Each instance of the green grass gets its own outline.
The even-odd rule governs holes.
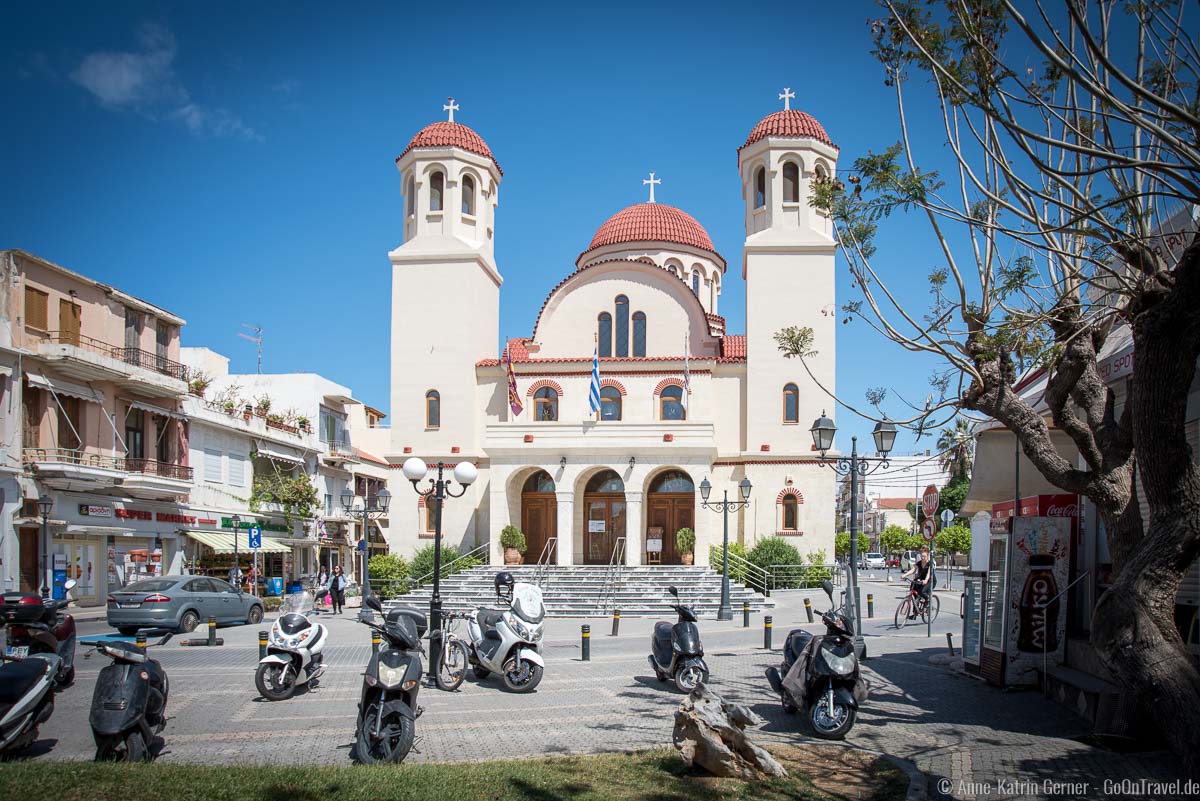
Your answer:
[[[786,779],[753,784],[730,779],[715,779],[692,772],[673,749],[640,753],[459,764],[411,764],[392,767],[332,766],[205,766],[158,763],[134,766],[75,762],[11,762],[0,765],[0,798],[27,801],[321,801],[385,801],[405,799],[428,801],[737,801],[831,801],[837,799],[866,799],[888,801],[904,798],[907,782],[902,773],[881,758],[855,777],[863,782],[849,794],[818,790],[803,773],[805,765],[785,756],[781,758],[791,775]]]

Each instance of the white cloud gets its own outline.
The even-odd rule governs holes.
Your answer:
[[[138,32],[140,52],[98,52],[87,55],[70,77],[77,84],[91,93],[103,107],[114,110],[130,111],[155,120],[166,118],[182,122],[192,134],[199,136],[233,136],[261,140],[260,136],[235,114],[225,109],[205,106],[194,101],[175,73],[173,63],[177,50],[174,36],[163,26],[147,23]]]

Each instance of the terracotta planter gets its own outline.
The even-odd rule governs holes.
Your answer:
[[[694,561],[694,553],[684,553],[679,556],[683,565],[693,565]]]
[[[518,565],[523,564],[523,557],[520,552],[513,548],[505,548],[504,553],[505,565]]]

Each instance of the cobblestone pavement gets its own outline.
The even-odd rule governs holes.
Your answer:
[[[1162,753],[1114,754],[1069,739],[1088,733],[1085,724],[1035,691],[1004,692],[979,681],[929,664],[929,655],[945,652],[945,632],[959,630],[956,590],[943,594],[944,613],[927,638],[924,628],[893,631],[889,620],[899,595],[898,585],[867,581],[863,589],[876,595],[877,618],[863,622],[870,656],[865,665],[873,690],[847,743],[910,760],[928,775],[931,798],[1105,798],[1104,781],[1180,779],[1172,758]],[[422,689],[416,761],[462,761],[539,755],[642,749],[669,744],[679,693],[654,679],[646,661],[651,620],[624,618],[619,638],[608,637],[609,621],[592,619],[592,661],[580,661],[578,620],[548,619],[545,677],[536,694],[508,694],[494,677],[480,682],[471,675],[456,694]],[[330,627],[331,645],[326,651],[328,668],[318,688],[277,704],[260,700],[254,687],[258,626],[221,629],[226,645],[216,649],[183,647],[174,641],[156,650],[171,680],[170,716],[160,757],[165,762],[220,763],[348,763],[363,668],[367,660],[369,632],[349,615],[320,618]],[[762,737],[784,742],[811,738],[804,720],[783,713],[762,672],[776,661],[787,630],[804,618],[801,597],[809,596],[818,610],[827,604],[819,591],[777,595],[773,652],[763,650],[762,617],[754,615],[750,629],[741,628],[740,612],[733,623],[700,622],[714,689],[731,699],[747,704],[766,719]],[[76,685],[63,692],[33,751],[37,759],[90,759],[94,752],[86,716],[96,676],[106,658],[79,659]],[[1156,791],[1142,798],[1169,796]]]

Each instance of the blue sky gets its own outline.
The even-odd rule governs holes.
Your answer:
[[[265,327],[264,371],[317,371],[348,386],[367,403],[388,410],[389,250],[400,244],[402,201],[394,160],[417,130],[438,118],[449,94],[462,106],[456,117],[483,135],[504,169],[495,247],[502,274],[501,337],[528,336],[539,306],[607,216],[646,197],[641,181],[651,169],[663,180],[656,198],[690,212],[705,226],[730,265],[720,309],[732,333],[745,331],[741,270],[742,218],[735,152],[757,120],[781,107],[776,95],[787,85],[798,95],[792,105],[816,116],[842,150],[841,166],[899,138],[893,97],[868,52],[871,2],[842,3],[561,5],[510,4],[505,10],[479,11],[362,3],[351,12],[324,4],[48,3],[0,12],[0,91],[10,112],[0,130],[0,158],[7,190],[0,199],[0,247],[20,247],[168,308],[188,320],[183,342],[228,354],[234,371],[254,371],[254,346],[236,336],[243,322]],[[861,404],[865,387],[887,385],[909,398],[924,399],[931,365],[886,343],[859,322],[838,327],[838,388],[848,399]],[[877,261],[902,296],[924,304],[927,272],[938,262],[919,222],[888,224]],[[850,432],[869,440],[870,425],[842,411],[839,444],[848,450]],[[854,295],[844,263],[838,259],[838,302]],[[935,116],[916,127],[940,151]],[[896,452],[914,448],[906,434]]]

